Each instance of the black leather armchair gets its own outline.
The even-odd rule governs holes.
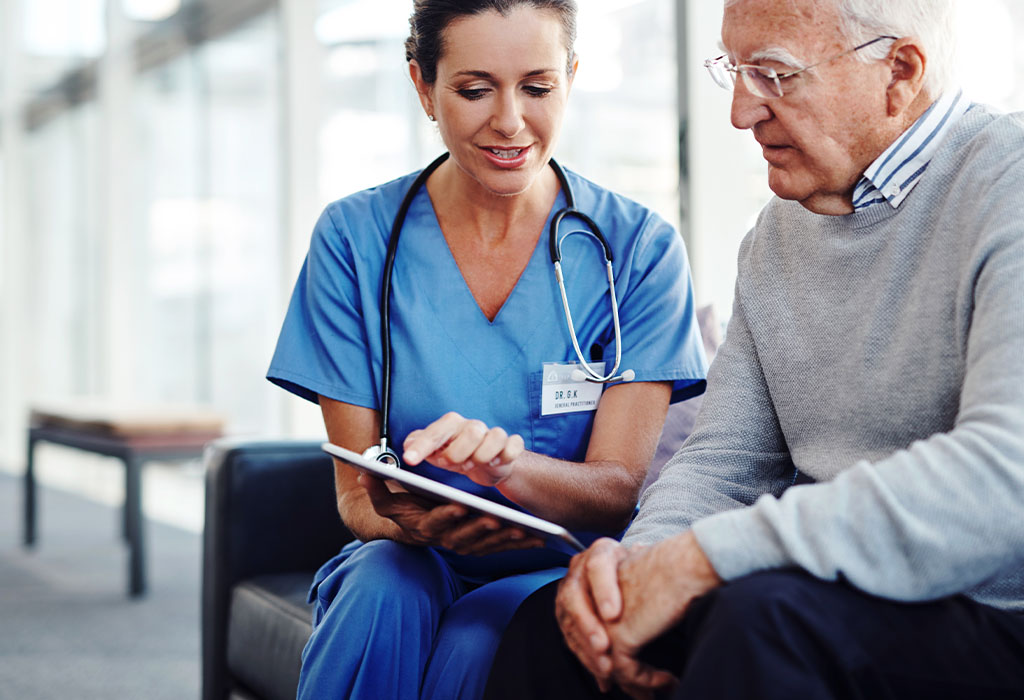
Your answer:
[[[202,700],[238,699],[293,700],[299,675],[301,651],[311,631],[311,610],[305,598],[315,570],[353,537],[342,524],[336,509],[332,461],[315,442],[218,440],[209,446],[206,453],[206,517],[203,548],[202,606]]]

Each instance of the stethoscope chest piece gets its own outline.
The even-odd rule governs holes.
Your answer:
[[[397,454],[386,444],[386,440],[382,439],[381,444],[374,445],[366,449],[362,454],[363,457],[396,468],[401,468],[401,463]]]

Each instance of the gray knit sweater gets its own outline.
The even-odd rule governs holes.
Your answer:
[[[626,543],[653,542],[690,527],[718,573],[727,580],[760,570],[796,565],[825,580],[845,579],[866,592],[897,600],[928,600],[960,592],[1004,609],[1024,610],[1024,121],[975,106],[952,128],[917,186],[897,211],[884,203],[841,217],[815,215],[795,203],[773,199],[741,246],[734,310],[725,341],[713,363],[695,431],[642,498],[639,515],[625,537]],[[791,488],[795,468],[820,482]]]

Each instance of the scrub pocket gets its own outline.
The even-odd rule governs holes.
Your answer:
[[[584,459],[592,430],[595,411],[582,411],[541,416],[541,404],[543,380],[543,370],[530,373],[528,384],[529,401],[534,451],[553,457],[573,461],[580,461]]]

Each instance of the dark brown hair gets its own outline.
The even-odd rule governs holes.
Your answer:
[[[556,11],[562,24],[567,53],[567,72],[571,72],[574,53],[573,46],[575,41],[577,8],[575,0],[415,0],[413,13],[410,18],[410,34],[405,43],[407,61],[417,60],[425,83],[432,84],[436,81],[438,62],[442,56],[444,48],[444,30],[456,19],[495,10],[504,17],[517,7],[524,6]]]

